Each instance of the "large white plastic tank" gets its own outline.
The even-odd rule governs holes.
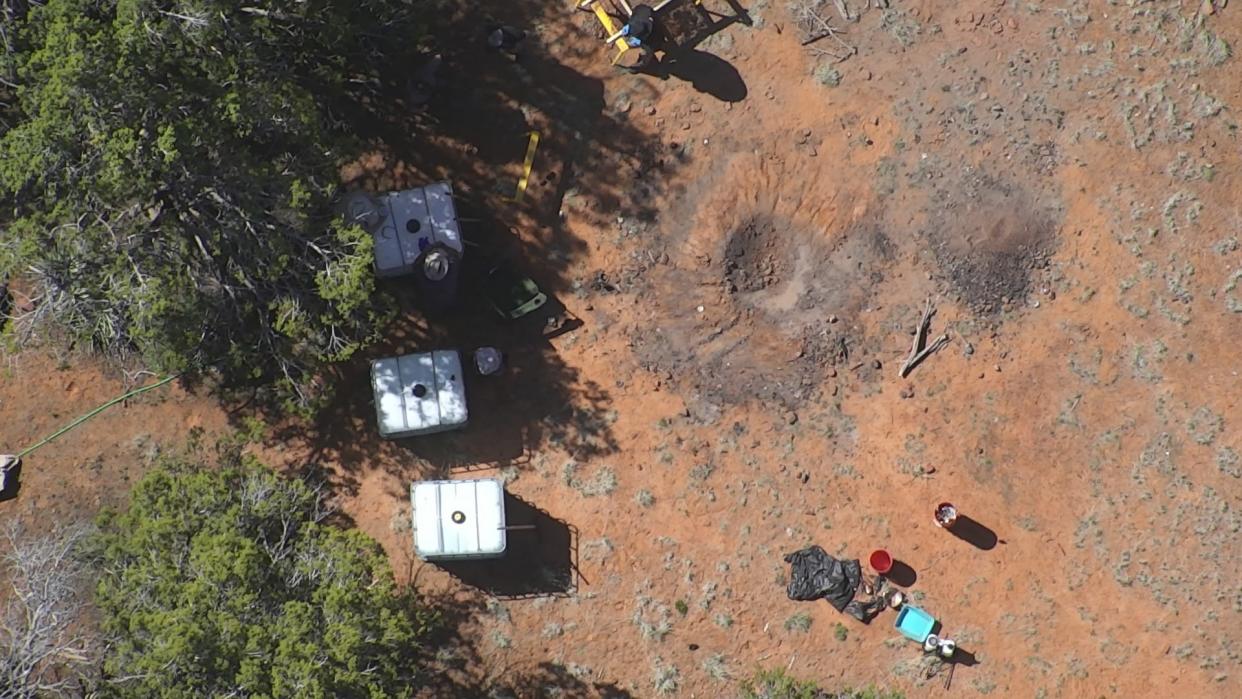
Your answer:
[[[455,350],[437,350],[372,361],[371,371],[379,432],[385,438],[409,437],[449,430],[466,426],[468,418],[464,379],[460,354]]]
[[[394,277],[413,273],[418,258],[430,246],[440,243],[462,255],[464,251],[451,186],[448,182],[440,182],[423,187],[380,195],[353,195],[347,205],[347,215],[373,233],[376,274],[380,277]]]
[[[496,478],[458,481],[426,481],[411,483],[411,495],[413,534],[416,555],[426,560],[495,558],[503,555],[507,544],[503,485]]]

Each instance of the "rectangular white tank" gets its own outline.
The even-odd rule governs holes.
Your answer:
[[[371,373],[379,432],[384,438],[400,438],[440,432],[465,426],[468,418],[463,369],[459,352],[455,350],[432,351],[372,361]]]
[[[495,479],[415,482],[411,484],[411,496],[413,535],[416,555],[426,560],[449,559],[494,558],[503,555],[507,544],[505,524],[504,491],[501,482]]]
[[[375,197],[379,210],[380,220],[373,230],[376,271],[377,277],[395,277],[413,272],[415,262],[424,249],[435,243],[442,243],[460,254],[464,253],[451,186],[447,181]]]

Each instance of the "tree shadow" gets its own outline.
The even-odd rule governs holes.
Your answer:
[[[686,149],[667,149],[606,104],[603,82],[568,66],[565,61],[601,59],[594,51],[586,52],[579,29],[562,21],[544,21],[565,11],[531,2],[495,6],[497,20],[528,28],[539,25],[540,39],[558,55],[534,45],[516,64],[486,50],[479,31],[487,10],[481,6],[454,7],[439,26],[421,27],[432,40],[392,46],[384,67],[331,109],[336,119],[353,129],[366,153],[341,170],[346,188],[383,192],[444,180],[452,183],[466,249],[452,306],[429,311],[407,279],[384,280],[378,289],[396,301],[398,315],[377,343],[324,376],[333,394],[312,422],[286,420],[272,440],[304,446],[310,458],[341,464],[333,484],[347,494],[357,493],[359,469],[382,468],[403,478],[443,477],[454,470],[527,465],[531,452],[552,443],[578,457],[610,453],[617,448],[611,429],[610,393],[565,363],[556,350],[557,338],[581,329],[582,321],[565,314],[564,299],[578,288],[572,265],[588,248],[570,224],[614,227],[618,219],[654,222],[661,197],[674,194],[663,181],[686,161]],[[440,348],[461,348],[465,364],[478,346],[494,346],[506,354],[507,369],[499,375],[466,377],[470,419],[464,430],[392,442],[378,438],[369,375],[369,360]],[[488,263],[500,257],[532,278],[550,298],[541,315],[506,322],[488,305],[483,289]],[[443,66],[436,93],[417,110],[409,103],[410,67],[420,65],[429,50],[443,55]],[[520,202],[513,201],[531,130],[541,134],[526,192]],[[565,320],[549,333],[546,318],[555,315]],[[556,33],[578,33],[564,43]]]
[[[970,517],[959,513],[956,520],[948,530],[956,537],[982,550],[990,550],[996,547],[999,540],[994,531]]]
[[[555,518],[545,511],[505,491],[505,520],[508,528],[506,553],[501,558],[457,561],[436,561],[432,563],[468,586],[496,597],[513,598],[568,596],[577,590],[578,574],[578,537],[576,527]]]
[[[364,355],[336,368],[331,379],[335,392],[313,422],[290,421],[274,430],[270,441],[303,447],[312,462],[339,464],[332,477],[332,488],[344,496],[358,493],[360,471],[380,467],[405,480],[445,478],[455,472],[482,468],[527,467],[533,450],[554,443],[578,459],[613,453],[618,447],[612,428],[611,393],[562,361],[549,337],[582,323],[572,318],[561,320],[562,326],[550,332],[547,320],[565,312],[553,296],[541,311],[515,321],[505,321],[489,305],[474,280],[477,271],[463,274],[464,287],[453,310],[429,316],[418,311],[416,295],[397,280],[388,289],[408,310],[393,323],[384,339]],[[433,349],[458,349],[462,356],[469,423],[460,430],[394,440],[379,437],[370,370],[371,360]],[[472,351],[481,346],[495,347],[503,353],[506,364],[500,373],[483,377],[473,368]]]
[[[918,578],[917,572],[909,565],[901,560],[894,560],[891,569],[883,576],[893,583],[899,586],[908,588],[914,585]]]

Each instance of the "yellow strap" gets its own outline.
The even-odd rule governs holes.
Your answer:
[[[611,16],[601,7],[598,2],[591,6],[594,13],[606,31],[606,36],[611,36],[617,32],[619,28]],[[626,51],[631,49],[624,37],[620,37],[613,41],[618,51],[612,61],[614,65]]]
[[[515,195],[512,201],[519,202],[523,200],[528,184],[533,165],[534,158],[536,153],[540,138],[539,132],[535,131],[531,131],[525,156],[522,175],[518,182]]]

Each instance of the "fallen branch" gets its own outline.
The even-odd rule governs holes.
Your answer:
[[[823,0],[804,0],[791,7],[795,22],[801,31],[803,36],[801,43],[804,47],[826,38],[831,38],[846,50],[846,57],[857,54],[857,48],[842,40],[838,35],[844,32],[831,25],[829,21],[819,14],[818,8]],[[836,56],[834,53],[820,50],[819,53]]]
[[[930,327],[931,320],[936,312],[929,297],[925,303],[925,307],[917,327],[910,354],[899,369],[899,377],[904,379],[916,366],[929,356],[943,348],[949,341],[949,336],[944,334],[937,338],[930,346],[925,346]]]
[[[856,19],[850,12],[844,1],[845,0],[833,0],[835,6],[844,21],[852,22]]]
[[[941,349],[949,343],[950,339],[946,333],[939,337],[930,345],[908,359],[903,365],[900,372],[901,378],[905,378],[910,372],[927,358]]]

